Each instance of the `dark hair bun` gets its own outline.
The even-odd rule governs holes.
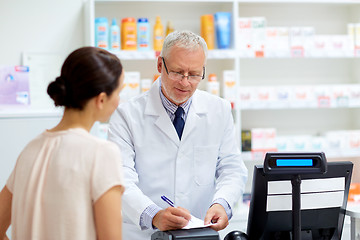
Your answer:
[[[54,100],[55,106],[66,106],[66,89],[65,82],[63,78],[63,77],[60,76],[56,78],[55,81],[51,82],[48,87],[47,90],[48,95]]]
[[[120,77],[122,73],[122,66],[120,61],[116,56],[105,50],[93,47],[83,47],[74,51],[67,57],[62,66],[60,76],[54,81],[49,84],[47,92],[50,97],[54,100],[55,106],[63,106],[66,108],[70,108],[82,110],[89,100],[103,92],[110,96],[115,89],[117,89],[120,83]]]

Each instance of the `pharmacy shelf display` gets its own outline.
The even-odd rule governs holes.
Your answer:
[[[87,44],[94,45],[94,20],[99,17],[116,18],[119,24],[122,18],[130,17],[139,18],[148,17],[152,32],[156,16],[160,16],[165,29],[169,20],[176,30],[188,29],[200,34],[200,16],[207,14],[214,14],[218,12],[228,12],[232,13],[231,44],[229,49],[210,49],[206,72],[216,74],[220,86],[219,93],[224,98],[224,72],[232,70],[238,96],[234,101],[234,117],[238,132],[239,145],[243,147],[244,156],[250,159],[261,159],[263,152],[270,150],[322,150],[329,153],[330,157],[360,156],[360,140],[356,136],[360,127],[360,71],[359,67],[360,59],[360,1],[326,1],[322,0],[312,1],[273,0],[191,1],[152,0],[134,1],[112,0],[114,1],[90,0],[85,5],[85,14],[87,25],[85,29]],[[117,51],[113,52],[122,60],[127,72],[137,72],[139,79],[152,79],[156,73],[156,52],[151,50],[146,52],[134,51]],[[243,142],[242,135],[250,138],[244,146]],[[205,80],[199,88],[207,89]]]

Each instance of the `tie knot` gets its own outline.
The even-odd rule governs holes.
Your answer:
[[[178,107],[176,111],[175,112],[175,117],[181,117],[184,112],[183,108],[182,107]]]

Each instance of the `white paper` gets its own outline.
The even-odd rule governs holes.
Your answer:
[[[31,53],[23,53],[23,65],[29,66],[30,96],[31,107],[43,108],[47,108],[54,107],[53,101],[51,99],[47,94],[47,90],[48,84],[52,81],[54,81],[56,77],[60,75],[61,65],[62,67],[63,57],[59,54],[53,54]]]
[[[196,216],[191,215],[191,219],[189,220],[188,225],[187,225],[181,229],[187,229],[198,228],[207,227],[212,225],[214,224],[210,224],[212,223],[206,225],[204,224],[204,220],[199,219],[199,218],[194,217]]]
[[[305,194],[301,194],[301,210],[318,209],[338,207],[342,207],[344,196],[344,191],[337,191],[333,192],[325,192]],[[292,211],[292,195],[269,195],[267,198],[267,203],[266,210],[267,212],[276,211]]]
[[[301,192],[302,193],[322,192],[331,191],[344,191],[345,189],[345,177],[338,177],[336,178],[311,179],[309,179],[301,180],[301,186],[300,184]],[[292,188],[291,181],[289,180],[285,180],[283,181],[269,181],[268,184],[268,193],[269,195],[276,194],[291,194],[292,192]]]

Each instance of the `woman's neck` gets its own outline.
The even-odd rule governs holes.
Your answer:
[[[58,125],[48,131],[54,132],[52,131],[58,131],[67,130],[71,128],[82,128],[89,132],[95,122],[95,120],[91,112],[82,110],[72,109],[65,109],[64,112],[63,116],[61,120]]]

